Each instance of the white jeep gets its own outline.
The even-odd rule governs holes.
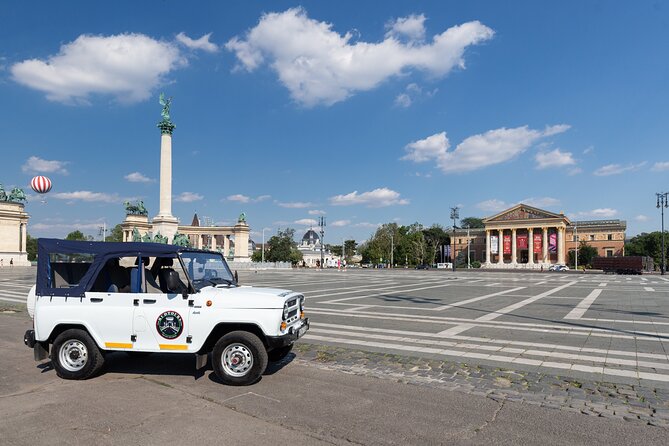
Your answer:
[[[67,379],[85,379],[95,375],[103,366],[105,354],[112,351],[124,351],[138,356],[152,353],[195,354],[197,369],[203,368],[211,352],[213,370],[222,382],[233,385],[247,385],[256,382],[264,372],[269,361],[281,361],[291,350],[294,342],[308,331],[309,321],[304,314],[304,295],[288,290],[238,286],[222,254],[164,244],[140,243],[81,242],[39,238],[37,279],[28,296],[28,311],[33,320],[33,329],[25,332],[24,343],[33,350],[36,361],[50,357],[57,376]]]

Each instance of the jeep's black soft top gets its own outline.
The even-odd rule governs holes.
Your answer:
[[[72,296],[81,297],[89,289],[94,279],[109,259],[121,257],[170,257],[175,258],[179,253],[188,251],[199,252],[210,252],[175,245],[143,242],[110,242],[74,241],[57,239],[39,238],[37,242],[38,248],[38,258],[36,288],[36,295]],[[81,278],[74,284],[64,288],[57,287],[52,280],[52,266],[51,261],[52,255],[68,255],[77,254],[93,256],[92,263],[87,262],[81,263]]]

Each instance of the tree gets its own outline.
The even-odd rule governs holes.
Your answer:
[[[350,259],[352,256],[356,254],[357,249],[357,245],[356,241],[351,239],[352,240],[345,240],[344,243],[345,253],[344,251],[345,257],[346,259]]]
[[[26,244],[27,256],[30,261],[36,260],[37,256],[37,239],[32,237],[28,234],[27,233]]]
[[[580,241],[578,249],[578,261],[579,265],[584,267],[592,265],[593,259],[598,256],[598,250],[594,247],[587,244],[586,241]],[[570,251],[568,255],[568,260],[570,265],[575,266],[575,251]]]
[[[86,241],[87,237],[80,231],[79,230],[75,230],[75,231],[69,233],[65,238],[65,240],[82,241]]]
[[[279,230],[278,234],[271,237],[267,243],[268,247],[267,246],[265,257],[267,261],[274,262],[290,261],[292,263],[296,263],[302,260],[302,253],[297,249],[297,245],[293,239],[296,230],[289,228],[283,230]]]
[[[632,238],[629,242],[625,244],[625,254],[628,255],[649,256],[653,257],[655,265],[661,265],[662,259],[662,235],[661,231],[657,231],[650,233],[642,233]],[[667,251],[664,256],[669,259],[669,243],[666,243],[665,248]],[[669,238],[669,231],[665,231],[665,243]]]
[[[261,250],[257,250],[256,252],[255,250],[251,256],[251,260],[254,262],[262,262],[262,252]]]
[[[437,262],[437,253],[440,247],[444,245],[448,245],[450,242],[450,236],[446,232],[443,227],[437,224],[433,224],[430,228],[423,230],[427,247],[426,252],[427,250],[426,260],[431,264]]]
[[[123,240],[123,233],[122,228],[120,224],[116,224],[112,229],[110,235],[105,238],[106,243],[107,242],[122,242]]]
[[[459,225],[463,228],[484,228],[483,220],[481,218],[473,217],[466,217],[461,220],[461,225]]]
[[[335,256],[341,256],[342,254],[342,245],[326,245],[325,248],[330,250]]]

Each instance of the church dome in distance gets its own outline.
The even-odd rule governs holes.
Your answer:
[[[320,241],[320,238],[318,234],[312,229],[311,229],[306,232],[302,238],[302,242],[304,243],[311,244],[315,244]]]

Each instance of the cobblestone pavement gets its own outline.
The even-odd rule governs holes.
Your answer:
[[[669,390],[657,389],[635,385],[582,381],[563,376],[534,372],[516,371],[476,364],[457,363],[413,357],[348,349],[339,347],[301,342],[295,345],[298,356],[297,362],[310,366],[424,386],[433,387],[484,396],[499,401],[508,400],[575,412],[588,415],[619,419],[669,428]]]

